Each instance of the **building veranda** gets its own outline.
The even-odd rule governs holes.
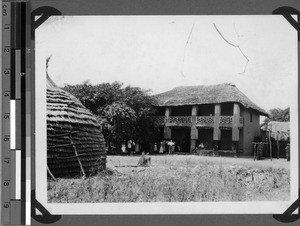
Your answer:
[[[259,120],[260,116],[268,116],[267,112],[255,104],[234,85],[230,84],[218,84],[220,85],[198,86],[183,86],[177,87],[169,91],[156,95],[158,100],[157,113],[155,120],[160,129],[160,138],[167,141],[171,140],[176,143],[177,151],[184,152],[190,152],[200,145],[208,149],[227,150],[231,150],[247,156],[252,155],[252,143],[255,137],[260,136],[260,125]]]

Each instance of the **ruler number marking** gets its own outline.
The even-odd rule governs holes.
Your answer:
[[[10,48],[9,47],[5,47],[4,50],[4,52],[9,53],[10,52]]]
[[[5,208],[9,208],[10,207],[10,203],[8,202],[4,202],[3,208],[4,207]]]
[[[8,14],[7,9],[7,5],[4,4],[2,7],[2,14],[3,16],[7,16]]]
[[[3,75],[9,75],[10,74],[10,70],[8,69],[4,69],[3,73],[5,74]]]
[[[4,28],[5,30],[9,30],[10,28],[10,24],[4,24]]]
[[[8,120],[10,118],[10,114],[8,113],[4,113],[4,119]]]

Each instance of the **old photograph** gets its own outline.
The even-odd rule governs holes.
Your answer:
[[[37,136],[35,145],[39,148],[36,155],[37,199],[53,212],[93,214],[128,214],[141,213],[145,214],[246,213],[281,213],[297,199],[298,179],[298,59],[297,32],[283,16],[168,16],[52,16],[37,29],[35,35],[36,125]],[[63,203],[70,206],[67,211]]]

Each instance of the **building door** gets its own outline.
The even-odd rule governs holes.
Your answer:
[[[190,151],[190,128],[172,128],[171,139],[175,142],[176,148],[175,146],[175,151],[177,151],[189,153]],[[179,146],[180,148],[177,147]]]
[[[202,143],[206,149],[211,149],[212,151],[213,147],[213,129],[198,129],[198,138],[197,145],[198,145]]]
[[[232,148],[232,130],[221,130],[221,150],[231,150]]]

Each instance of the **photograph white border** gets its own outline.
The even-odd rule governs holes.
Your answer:
[[[290,173],[291,178],[290,189],[290,201],[266,201],[236,202],[174,202],[170,203],[162,202],[140,203],[47,203],[47,133],[46,114],[46,67],[45,62],[46,56],[40,55],[42,54],[35,50],[35,71],[44,71],[44,76],[35,74],[35,148],[35,168],[36,199],[52,214],[81,214],[85,215],[96,214],[104,215],[111,214],[189,214],[281,214],[298,199],[298,119],[298,96],[293,99],[293,104],[290,108],[290,118],[291,150]]]

